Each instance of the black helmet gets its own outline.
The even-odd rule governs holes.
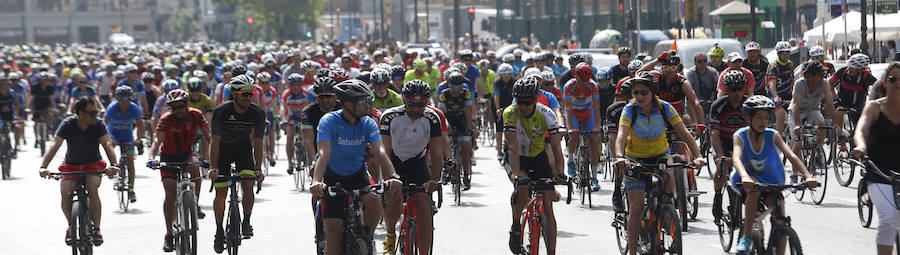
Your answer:
[[[371,72],[370,77],[372,83],[378,84],[387,83],[391,81],[391,74],[389,70],[381,69],[376,69]]]
[[[115,97],[118,98],[123,98],[123,97],[127,98],[131,98],[133,94],[133,91],[131,87],[127,86],[118,86],[115,91]]]
[[[430,97],[431,93],[431,89],[429,85],[423,81],[415,79],[404,84],[402,88],[401,93],[404,97],[413,96],[421,96],[425,98]]]
[[[232,66],[231,73],[233,77],[235,77],[239,75],[243,75],[247,73],[247,69],[244,65],[240,64],[235,64]]]
[[[149,82],[151,82],[155,80],[155,76],[150,72],[144,72],[141,76],[141,80],[146,83]]]
[[[316,75],[318,77],[325,77],[329,76],[330,72],[330,70],[326,68],[322,68],[321,70],[320,68]]]
[[[447,82],[452,85],[460,85],[466,82],[466,78],[462,73],[458,72],[452,72],[446,79]]]
[[[208,72],[210,72],[215,71],[216,67],[216,65],[211,61],[205,61],[202,70]]]
[[[621,47],[616,51],[616,55],[618,56],[622,56],[620,55],[626,54],[630,55],[632,54],[632,50],[630,48],[626,47]]]
[[[354,79],[350,79],[342,82],[332,87],[337,96],[340,101],[345,102],[349,102],[361,98],[367,98],[371,100],[373,96],[371,91],[366,84],[359,80]]]
[[[355,78],[367,84],[371,84],[371,72],[367,71],[362,71],[364,72],[360,72],[358,76]]]
[[[648,72],[639,72],[635,77],[630,80],[632,80],[631,84],[632,88],[638,84],[644,84],[654,95],[658,93],[658,86],[656,78],[652,73]]]
[[[824,67],[820,62],[816,61],[812,61],[805,64],[804,75],[807,75],[822,74],[825,72]]]
[[[740,88],[744,86],[747,80],[743,72],[736,70],[732,70],[723,75],[722,81],[728,89],[735,88]]]
[[[760,95],[755,95],[745,100],[743,104],[743,111],[747,117],[752,117],[755,112],[759,110],[773,111],[775,108],[775,103],[770,99],[766,96]]]
[[[533,75],[524,77],[516,81],[513,86],[513,97],[537,97],[539,93],[540,88],[539,86],[542,79],[539,75]]]
[[[631,92],[631,88],[633,80],[634,79],[628,79],[623,82],[622,83],[619,87],[616,92],[617,95],[629,95]]]
[[[391,77],[404,77],[406,72],[406,70],[403,66],[399,65],[395,65],[391,67]]]
[[[313,92],[318,95],[318,94],[331,92],[332,93],[334,92],[333,87],[338,83],[329,77],[321,77],[316,80],[314,85],[313,86]]]

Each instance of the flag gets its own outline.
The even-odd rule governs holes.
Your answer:
[[[671,50],[678,52],[677,51],[677,39],[674,39],[673,43],[670,49]]]

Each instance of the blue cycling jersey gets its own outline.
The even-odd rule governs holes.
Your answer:
[[[89,86],[86,87],[86,91],[81,91],[79,87],[78,88],[77,86],[72,88],[70,92],[70,96],[76,98],[76,99],[84,96],[88,97],[92,97],[97,94],[96,93],[95,89],[93,87]]]
[[[317,142],[325,141],[331,143],[331,150],[328,165],[329,170],[341,176],[350,176],[364,169],[364,153],[368,144],[381,141],[381,137],[375,120],[368,116],[364,116],[356,123],[351,125],[343,118],[341,109],[324,115],[319,122],[317,129]]]
[[[119,107],[120,100],[115,102],[111,103],[104,114],[104,119],[109,120],[107,128],[112,140],[122,143],[129,143],[134,141],[133,131],[135,122],[142,119],[142,111],[139,105],[133,102],[129,102],[130,105],[128,109],[123,112]]]
[[[778,133],[773,129],[767,128],[764,133],[764,139],[761,151],[757,152],[750,143],[749,136],[749,127],[744,127],[735,132],[734,136],[740,137],[744,143],[742,159],[745,168],[749,175],[757,179],[760,183],[767,184],[781,184],[785,183],[785,177],[784,166],[778,150],[775,146],[774,142],[774,137]],[[732,177],[732,183],[737,184],[741,183],[741,177],[736,170]]]
[[[146,92],[145,86],[141,80],[137,80],[133,83],[128,82],[128,79],[123,79],[123,80],[119,82],[116,86],[127,86],[132,88],[133,92],[132,101],[138,103],[140,98],[145,96]]]

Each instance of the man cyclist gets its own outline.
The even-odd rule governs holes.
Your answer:
[[[211,165],[209,175],[211,179],[215,179],[216,194],[214,202],[214,208],[217,227],[214,243],[214,248],[217,253],[221,253],[224,249],[224,232],[222,223],[224,216],[226,199],[229,185],[233,185],[229,179],[233,173],[246,177],[256,177],[261,183],[265,176],[259,171],[262,161],[264,154],[262,143],[266,122],[264,113],[259,107],[251,103],[253,95],[253,79],[241,74],[230,81],[229,88],[232,93],[231,100],[216,107],[213,113],[210,144],[210,159]],[[243,206],[243,221],[241,227],[243,238],[247,239],[253,236],[253,229],[250,222],[254,201],[253,189],[255,182],[251,180],[241,181]],[[235,168],[230,168],[233,162]]]
[[[592,177],[591,188],[596,191],[600,189],[599,183],[596,177],[596,173],[599,166],[599,159],[602,148],[602,144],[599,135],[601,128],[602,118],[600,106],[601,94],[598,84],[591,79],[592,75],[590,67],[587,63],[580,63],[574,68],[576,79],[569,80],[564,87],[564,98],[568,116],[566,116],[567,124],[570,128],[569,130],[568,149],[569,154],[567,158],[568,174],[573,177],[576,176],[575,170],[574,155],[580,139],[579,130],[593,132],[587,135],[590,151],[590,173]]]
[[[615,102],[608,106],[606,112],[606,118],[611,121],[606,121],[608,141],[610,141],[608,150],[615,152],[616,143],[615,143],[618,131],[618,121],[621,117],[622,111],[632,98],[631,85],[633,81],[630,77],[617,84]],[[622,187],[624,174],[623,171],[614,171],[615,176],[614,183],[615,187],[613,191],[612,198],[613,205],[615,212],[624,212],[625,210],[624,203],[622,199]],[[634,60],[631,62],[643,62],[639,60]]]
[[[826,77],[829,78],[833,76],[837,69],[835,67],[832,63],[825,61],[825,57],[826,51],[822,46],[817,45],[810,48],[808,52],[809,58],[807,62],[801,64],[796,66],[794,72],[795,79],[802,75],[802,71],[805,69],[805,65],[809,62],[815,61],[819,62],[823,64],[826,70]]]
[[[766,87],[769,96],[773,98],[776,105],[775,113],[776,117],[776,130],[784,130],[785,126],[786,112],[783,106],[785,100],[791,100],[792,96],[791,89],[794,84],[793,71],[793,64],[790,59],[790,55],[791,47],[789,43],[785,41],[780,41],[774,46],[778,57],[774,63],[770,63],[769,67],[766,73]],[[833,105],[830,101],[827,105]]]
[[[59,166],[59,171],[63,173],[105,171],[107,175],[114,176],[118,170],[116,158],[112,148],[109,144],[109,136],[106,128],[102,121],[96,118],[99,112],[92,99],[85,97],[79,99],[75,106],[75,115],[68,117],[62,121],[53,139],[53,143],[43,157],[39,172],[40,176],[45,178],[49,175],[48,166],[65,140],[67,147],[64,163]],[[99,175],[84,176],[84,185],[87,192],[91,219],[95,228],[89,230],[92,243],[96,246],[103,244],[103,238],[100,232],[101,221],[101,201],[97,190],[102,180]],[[61,207],[64,215],[69,223],[72,201],[69,195],[75,190],[78,177],[74,175],[62,176],[60,185]],[[98,147],[102,146],[111,165],[107,167],[106,162],[102,160]],[[71,246],[70,232],[67,228],[65,240],[66,244]]]
[[[823,126],[827,124],[824,118],[824,114],[832,114],[831,116],[836,116],[833,101],[833,92],[826,83],[825,76],[825,71],[823,65],[817,62],[812,62],[806,65],[803,77],[797,80],[793,86],[793,91],[791,95],[793,99],[790,106],[791,111],[791,115],[788,122],[791,128],[792,136],[795,141],[793,144],[793,150],[794,154],[800,155],[801,145],[800,141],[801,137],[800,133],[804,123],[811,123],[814,125]],[[817,136],[817,142],[820,146],[824,144],[825,136],[825,130],[819,129]],[[820,110],[820,104],[823,104],[826,112],[824,113]],[[820,162],[821,167],[825,167],[825,162]]]
[[[388,89],[391,82],[390,72],[391,71],[379,68],[372,71],[370,75],[372,91],[375,97],[373,103],[373,107],[379,111],[383,112],[390,108],[403,105],[402,97],[395,91]]]
[[[866,101],[866,97],[870,86],[876,82],[876,79],[868,68],[869,58],[864,54],[858,53],[851,56],[847,62],[847,66],[843,67],[835,72],[828,81],[828,88],[832,91],[837,91],[838,101],[836,107],[853,109],[856,112],[848,112],[849,116],[849,120],[855,124],[859,118]],[[842,131],[844,121],[843,112],[837,111],[832,116],[833,124],[837,129],[841,142],[854,130],[846,130],[846,134]]]
[[[650,164],[657,164],[660,159],[668,158],[669,148],[666,136],[666,129],[672,127],[680,137],[691,137],[676,109],[670,104],[657,96],[658,85],[651,73],[639,73],[637,78],[632,78],[632,92],[635,98],[623,108],[616,139],[616,164],[621,170],[630,160]],[[650,175],[634,169],[625,169],[624,183],[629,207],[627,230],[629,253],[636,254],[637,246],[637,240],[642,224],[641,218],[643,214],[645,191],[650,183]],[[694,155],[699,155],[699,149],[694,139],[684,139]],[[692,162],[698,167],[702,167],[705,163],[704,158],[698,157]],[[674,182],[668,182],[666,192],[674,193]],[[674,175],[669,168],[665,173],[671,181]]]
[[[716,93],[719,74],[717,70],[708,65],[708,60],[706,55],[703,52],[695,54],[694,61],[695,66],[685,71],[685,77],[692,86],[694,91],[701,102],[701,107],[705,113],[709,112],[710,105],[715,101],[717,97]]]
[[[503,125],[501,116],[502,112],[507,106],[511,105],[513,100],[512,91],[513,86],[516,80],[513,66],[507,63],[499,64],[497,75],[498,74],[500,78],[495,81],[493,85],[493,106],[497,106],[492,110],[492,114],[495,121],[495,138],[498,161],[503,159],[503,140],[504,136],[502,135],[503,129]]]
[[[748,98],[743,105],[744,114],[749,120],[749,126],[737,130],[733,137],[733,165],[736,171],[731,178],[731,185],[741,193],[746,195],[744,202],[745,209],[744,211],[745,219],[756,219],[759,198],[764,198],[769,206],[776,202],[775,196],[779,196],[782,194],[762,194],[756,190],[755,183],[772,184],[785,184],[785,173],[780,152],[789,159],[795,173],[803,174],[809,188],[817,187],[817,182],[807,170],[800,158],[790,150],[777,131],[768,127],[772,112],[776,107],[772,100],[764,96],[758,95]],[[752,232],[754,220],[744,220],[742,235],[735,249],[740,254],[747,252],[753,242],[749,236]],[[784,251],[784,243],[782,239],[779,250]],[[784,206],[782,206],[782,214],[784,214]],[[824,77],[824,72],[818,75]]]
[[[197,161],[197,156],[193,149],[197,133],[200,132],[205,140],[210,140],[210,131],[208,123],[200,110],[188,107],[187,103],[189,95],[180,88],[169,92],[165,98],[169,109],[161,118],[155,132],[158,138],[152,145],[148,157],[148,167],[154,167],[160,162],[192,162]],[[172,222],[175,216],[176,185],[180,178],[177,168],[168,167],[160,169],[160,173],[165,193],[165,198],[163,203],[166,232],[163,250],[168,253],[175,249],[174,238],[172,228]],[[193,180],[196,201],[198,202],[203,179],[199,179],[200,173],[198,166],[192,166],[188,168],[191,178],[198,178]],[[198,205],[197,217],[202,220],[205,216]],[[208,147],[200,146],[201,155],[207,155]],[[160,154],[160,160],[155,160],[158,150]],[[206,160],[205,156],[200,158]]]
[[[284,120],[281,124],[287,135],[287,141],[294,141],[295,131],[295,125],[298,125],[302,119],[302,110],[310,103],[315,101],[314,95],[302,87],[303,77],[300,73],[293,73],[288,78],[289,88],[282,93],[281,98],[282,113],[281,116],[285,116]],[[289,164],[287,171],[289,175],[293,174],[294,166],[294,146],[285,146],[286,151]],[[290,126],[285,125],[290,124]]]
[[[109,105],[103,117],[105,123],[110,137],[111,146],[122,146],[126,162],[121,162],[128,165],[128,197],[131,203],[136,203],[136,197],[134,189],[135,171],[134,163],[135,145],[141,143],[132,133],[136,125],[139,135],[143,133],[145,127],[140,106],[132,101],[133,92],[131,88],[126,86],[121,86],[116,88],[115,98],[118,99]]]
[[[736,70],[731,70],[723,76],[723,82],[726,86],[728,90],[727,96],[717,99],[712,105],[710,111],[710,143],[717,156],[716,161],[716,170],[713,176],[715,192],[712,213],[717,223],[723,214],[722,209],[722,195],[721,191],[726,182],[732,168],[732,162],[731,158],[733,145],[733,133],[739,129],[748,125],[742,106],[747,97],[745,96],[744,91],[748,88],[745,86],[746,78],[743,72]]]
[[[13,131],[18,132],[18,111],[21,106],[16,92],[11,87],[12,84],[10,80],[6,79],[0,79],[0,122],[0,128],[5,132]],[[18,147],[18,139],[15,142],[15,147],[9,148],[14,158]],[[2,78],[2,74],[0,74],[0,78]]]
[[[56,89],[50,80],[50,73],[46,72],[41,72],[38,76],[38,83],[32,86],[29,97],[27,101],[27,109],[31,109],[33,121],[38,122],[44,122],[47,126],[48,131],[54,121],[57,110],[56,106],[58,102],[57,102],[55,90]],[[38,149],[38,140],[36,136],[34,145]],[[38,133],[37,129],[38,125],[34,125],[34,134]]]
[[[725,74],[733,70],[739,71],[743,73],[745,78],[745,87],[744,92],[748,97],[755,94],[754,88],[756,81],[752,72],[748,69],[743,66],[744,58],[737,52],[733,52],[728,54],[728,67],[724,69],[722,73],[719,73],[717,89],[717,99],[728,95],[729,91],[723,81],[723,78]]]
[[[188,107],[199,110],[203,115],[204,119],[208,120],[212,118],[213,104],[212,99],[207,95],[203,93],[204,85],[202,82],[196,82],[198,81],[189,79],[187,84],[188,94]],[[201,139],[199,143],[200,148],[207,148],[209,145],[209,139]],[[208,150],[200,150],[199,153],[201,158],[208,158]]]
[[[157,126],[162,114],[168,112],[168,105],[164,102],[166,102],[166,96],[162,96],[156,99],[153,103],[152,109],[151,126],[155,127]],[[168,94],[171,91],[181,88],[181,84],[176,80],[172,79],[164,79],[161,83],[161,85],[164,95]],[[194,82],[203,83],[199,79],[195,79]],[[187,81],[190,82],[190,79]]]
[[[316,98],[315,102],[307,105],[302,111],[301,128],[301,132],[308,159],[316,159],[317,145],[316,141],[318,124],[323,116],[327,113],[341,109],[341,105],[335,102],[335,95],[332,87],[338,83],[328,77],[322,77],[317,79],[315,84],[312,88]],[[308,174],[312,177],[312,171]]]
[[[753,79],[755,82],[753,89],[753,94],[748,94],[749,97],[755,94],[762,95],[766,95],[767,85],[766,78],[769,64],[765,57],[761,55],[761,46],[756,41],[751,41],[745,45],[745,50],[747,57],[745,61],[743,61],[742,66],[748,70],[753,74]]]
[[[472,139],[473,118],[475,109],[474,102],[471,96],[472,91],[463,87],[465,79],[462,73],[456,72],[450,74],[447,79],[448,87],[438,93],[438,108],[445,114],[449,124],[451,139],[456,139],[460,146],[460,151],[462,162],[457,162],[463,166],[463,190],[469,190],[471,181]],[[403,87],[417,85],[417,82],[411,82]]]
[[[716,44],[708,51],[707,55],[709,56],[710,60],[709,64],[720,74],[729,66],[722,61],[725,56],[724,50]]]
[[[380,122],[380,132],[386,151],[389,155],[394,168],[399,170],[400,178],[406,184],[413,184],[423,186],[426,192],[414,194],[416,206],[415,210],[422,213],[417,214],[419,243],[432,243],[433,222],[430,193],[437,189],[441,171],[442,161],[441,148],[444,143],[441,130],[441,120],[439,114],[427,107],[431,93],[429,85],[423,81],[413,80],[404,85],[402,92],[404,99],[404,105],[392,108],[384,113]],[[385,226],[387,234],[384,243],[385,254],[393,254],[396,241],[395,229],[401,213],[403,200],[400,194],[395,194],[386,198],[387,202],[385,209]],[[459,101],[472,103],[468,96],[462,92],[468,92],[459,87],[462,83],[456,84],[457,94],[453,97],[462,99],[455,100],[447,99],[441,103],[448,109],[461,110],[467,105],[459,105]],[[430,246],[419,246],[419,251],[424,254],[429,254]],[[451,124],[463,124],[453,121],[453,115],[457,113],[446,112]],[[462,79],[462,73],[453,73],[449,79]],[[430,153],[431,165],[431,170],[427,161],[426,151]],[[441,97],[453,93],[448,90],[440,93]],[[464,151],[463,157],[467,156]],[[430,146],[431,150],[426,149]]]
[[[372,159],[379,163],[381,170],[381,176],[390,176],[384,183],[390,188],[386,196],[397,196],[402,185],[386,152],[375,119],[368,117],[373,96],[368,86],[357,80],[348,80],[335,85],[333,89],[339,97],[343,109],[327,113],[320,120],[317,129],[317,141],[318,155],[315,167],[313,181],[309,191],[316,197],[322,197],[326,187],[340,183],[345,190],[355,190],[362,189],[370,185],[369,172],[363,159],[368,144],[373,155]],[[342,254],[341,247],[343,231],[343,225],[348,218],[346,211],[346,196],[323,198],[323,220],[326,244],[325,254],[330,255]],[[370,234],[374,234],[381,216],[381,200],[375,193],[361,194],[365,224],[370,227]],[[370,175],[377,178],[378,173]]]
[[[254,88],[255,98],[254,100],[259,107],[263,109],[266,114],[267,125],[266,134],[266,138],[268,141],[268,145],[266,149],[267,153],[266,159],[270,166],[275,166],[274,152],[276,143],[275,125],[277,125],[275,111],[276,107],[280,105],[279,94],[277,94],[277,85],[273,85],[273,81],[281,79],[278,79],[268,72],[264,71],[257,74],[257,84]],[[269,68],[274,70],[274,67]]]
[[[502,114],[503,118],[504,134],[508,144],[509,155],[509,166],[517,185],[512,195],[512,223],[509,242],[510,250],[517,255],[522,252],[522,227],[519,220],[528,200],[530,184],[521,180],[544,178],[557,178],[557,182],[563,181],[567,178],[556,165],[551,163],[547,155],[547,148],[551,149],[557,159],[563,159],[560,140],[562,135],[557,117],[549,107],[537,104],[537,98],[539,94],[540,76],[528,76],[517,81],[513,88],[513,94],[517,102],[505,108]],[[553,202],[558,199],[558,194],[551,185],[544,192],[544,212],[548,220],[546,228],[548,232],[546,239],[550,254],[555,254],[557,230],[553,207]],[[549,138],[549,142],[544,141]],[[546,137],[549,132],[550,136]]]
[[[116,87],[123,86],[127,86],[132,88],[133,94],[132,100],[139,104],[139,105],[143,111],[144,116],[150,116],[151,111],[152,109],[149,104],[154,102],[148,102],[146,97],[146,90],[143,82],[139,78],[138,70],[136,65],[131,64],[127,64],[124,68],[126,79],[121,80],[117,83]]]

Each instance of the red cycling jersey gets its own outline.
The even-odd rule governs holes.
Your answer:
[[[210,125],[205,119],[202,112],[194,108],[189,108],[184,120],[179,120],[171,111],[167,112],[161,117],[156,130],[164,132],[161,149],[160,150],[161,154],[172,155],[183,155],[192,152],[192,146],[196,138],[198,129]]]

